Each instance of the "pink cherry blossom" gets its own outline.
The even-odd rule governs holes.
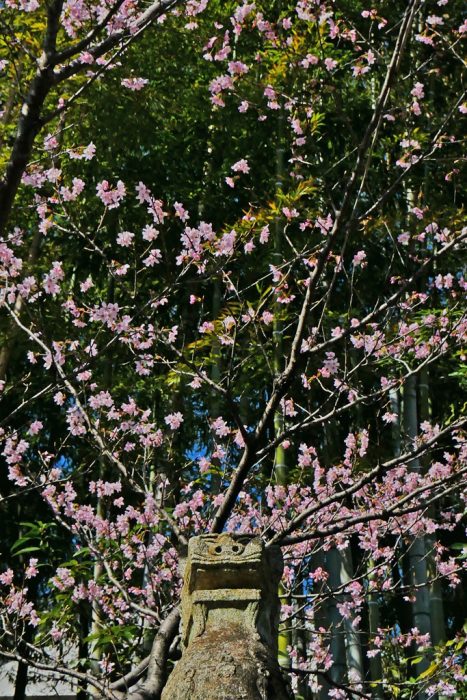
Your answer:
[[[318,57],[312,54],[307,54],[305,58],[301,60],[300,65],[305,68],[308,68],[309,66],[318,64],[319,60]]]
[[[282,612],[291,631],[287,654],[296,696],[307,683],[313,696],[350,697],[372,693],[373,667],[359,658],[382,660],[381,683],[394,694],[458,695],[465,683],[455,619],[448,621],[447,642],[432,648],[427,633],[409,619],[431,577],[443,591],[459,586],[464,561],[452,544],[460,533],[466,449],[454,390],[465,355],[466,319],[462,304],[467,285],[460,260],[465,237],[460,196],[462,90],[457,56],[467,26],[457,3],[438,0],[413,16],[391,2],[362,6],[349,13],[328,0],[298,0],[281,8],[238,0],[230,8],[200,0],[158,3],[64,0],[55,54],[47,31],[55,1],[5,0],[1,17],[9,36],[33,19],[35,40],[26,47],[38,72],[31,84],[21,76],[24,106],[2,104],[8,122],[5,163],[20,150],[26,161],[11,215],[0,212],[0,293],[6,336],[16,343],[0,386],[8,406],[0,428],[0,445],[10,501],[26,512],[31,492],[45,500],[39,525],[49,546],[59,531],[68,563],[42,546],[10,569],[0,566],[0,612],[4,628],[22,636],[30,626],[31,659],[70,672],[63,655],[75,642],[77,620],[85,608],[92,612],[94,627],[109,639],[92,678],[97,694],[104,695],[134,661],[146,628],[158,629],[180,596],[179,543],[214,530],[261,537],[284,552]],[[79,106],[87,107],[87,84],[104,97],[117,88],[130,105],[111,135],[99,135],[99,164],[88,165],[97,152],[93,143],[80,145],[83,128],[103,126],[100,113],[78,129]],[[138,132],[138,107],[147,103],[152,79],[139,78],[143,44],[130,46],[151,25],[158,47],[158,91],[163,104],[154,146],[146,128]],[[437,662],[424,680],[415,658],[420,649]],[[368,629],[368,605],[377,600],[382,620]],[[0,71],[14,83],[12,56],[2,53]],[[16,194],[9,164],[0,193]],[[411,571],[415,560],[428,571],[416,587]],[[134,145],[111,151],[124,129]],[[175,36],[187,50],[164,56]],[[278,464],[287,449],[287,479],[282,480]],[[22,128],[33,145],[28,153],[21,150]],[[49,127],[36,135],[30,116]],[[406,673],[390,678],[395,658]],[[344,651],[352,649],[353,669]]]
[[[198,464],[201,475],[202,474],[209,470],[211,466],[210,460],[205,457],[203,457],[198,460]]]
[[[38,562],[38,558],[30,558],[29,561],[28,565],[25,571],[25,577],[28,579],[34,578],[39,572],[39,570],[37,566]]]
[[[212,428],[216,434],[220,437],[224,437],[230,434],[230,429],[222,417],[217,417],[212,423]]]
[[[232,165],[231,168],[234,172],[239,172],[247,174],[250,170],[250,166],[248,165],[248,161],[245,159],[241,159]]]
[[[174,206],[174,207],[176,214],[180,219],[183,222],[187,221],[190,217],[188,212],[185,209],[181,203],[175,201]]]
[[[411,91],[411,95],[418,99],[423,99],[425,95],[424,94],[424,87],[423,83],[419,82],[416,82],[413,89]]]
[[[183,421],[183,415],[179,412],[178,412],[167,415],[165,418],[165,423],[173,430],[177,430],[181,425]]]
[[[121,84],[125,87],[133,91],[139,91],[143,89],[148,83],[148,79],[139,77],[137,78],[130,78],[122,79]]]
[[[14,578],[14,574],[13,570],[9,568],[4,572],[0,575],[0,582],[1,584],[6,586],[11,584],[12,583]]]
[[[116,240],[117,240],[117,244],[123,247],[128,247],[132,244],[135,234],[128,231],[124,231],[119,233]]]
[[[31,423],[31,424],[28,431],[29,435],[33,436],[38,434],[42,429],[43,428],[43,424],[40,420],[36,420]]]
[[[324,64],[326,68],[329,72],[333,71],[337,66],[337,62],[336,60],[329,57],[328,57],[324,60]]]
[[[249,71],[249,67],[245,64],[240,61],[230,61],[228,64],[228,70],[231,75],[241,75],[245,74]]]
[[[365,252],[361,250],[356,253],[353,258],[353,263],[354,267],[365,266],[366,254]]]
[[[264,244],[268,242],[270,236],[270,232],[268,224],[262,228],[260,235],[260,239],[259,239],[261,244]]]
[[[104,180],[96,186],[96,190],[99,198],[105,206],[111,209],[117,208],[126,195],[126,189],[124,183],[120,180],[118,180],[117,185],[113,189],[107,180]]]
[[[95,155],[96,151],[96,147],[94,143],[90,142],[87,146],[68,150],[68,154],[71,159],[76,160],[84,160],[89,161],[93,159]]]
[[[159,263],[162,257],[162,253],[161,253],[160,249],[152,249],[149,254],[144,260],[143,258],[143,264],[147,267],[153,267],[154,265]]]

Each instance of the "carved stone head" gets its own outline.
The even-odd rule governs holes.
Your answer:
[[[261,538],[247,535],[224,533],[220,535],[204,535],[192,538],[189,543],[187,559],[185,565],[182,595],[182,610],[183,642],[186,646],[193,638],[201,635],[208,628],[231,624],[239,625],[258,635],[268,645],[277,645],[277,631],[279,608],[277,589],[283,569],[282,555],[279,548],[266,549]]]
[[[262,540],[257,537],[226,533],[218,535],[204,535],[192,538],[189,542],[187,557],[184,564],[184,583],[182,591],[182,655],[170,677],[162,695],[162,700],[288,700],[292,697],[277,662],[277,646],[279,611],[278,586],[283,568],[282,556],[279,548],[266,549]]]

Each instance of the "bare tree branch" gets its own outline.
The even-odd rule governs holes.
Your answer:
[[[180,620],[180,613],[179,608],[174,608],[161,625],[154,640],[149,661],[147,677],[145,681],[140,687],[133,690],[126,696],[126,700],[159,700],[161,693],[166,681],[167,675],[167,660],[171,644],[177,633]]]

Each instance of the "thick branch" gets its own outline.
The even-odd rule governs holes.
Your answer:
[[[4,179],[0,183],[0,236],[5,232],[19,185],[30,158],[35,139],[41,127],[40,117],[43,105],[53,83],[52,69],[48,65],[38,68],[22,108],[17,131]]]
[[[147,669],[149,664],[150,659],[150,655],[147,655],[138,665],[125,675],[116,681],[111,684],[110,689],[116,691],[123,691],[135,685],[140,679]]]
[[[159,700],[167,678],[167,662],[171,644],[177,633],[180,620],[180,612],[178,608],[174,608],[161,625],[154,640],[149,661],[147,678],[140,688],[136,688],[126,696],[126,700]]]
[[[47,7],[47,18],[48,16],[47,28],[43,44],[44,54],[44,64],[51,64],[54,58],[56,51],[57,36],[60,28],[60,18],[63,7],[63,0],[55,0]]]

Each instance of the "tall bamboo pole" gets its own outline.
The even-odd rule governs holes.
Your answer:
[[[408,550],[408,557],[410,581],[414,588],[414,596],[412,607],[413,624],[421,634],[431,634],[430,593],[428,583],[427,550],[424,535],[419,535],[410,544]],[[406,441],[409,446],[414,444],[418,433],[417,390],[417,382],[415,374],[405,380],[403,391],[403,425]],[[427,655],[415,666],[418,674],[426,670],[430,663]],[[410,472],[421,473],[421,464],[419,459],[415,458],[409,464]],[[425,698],[425,693],[419,693],[418,698]]]

